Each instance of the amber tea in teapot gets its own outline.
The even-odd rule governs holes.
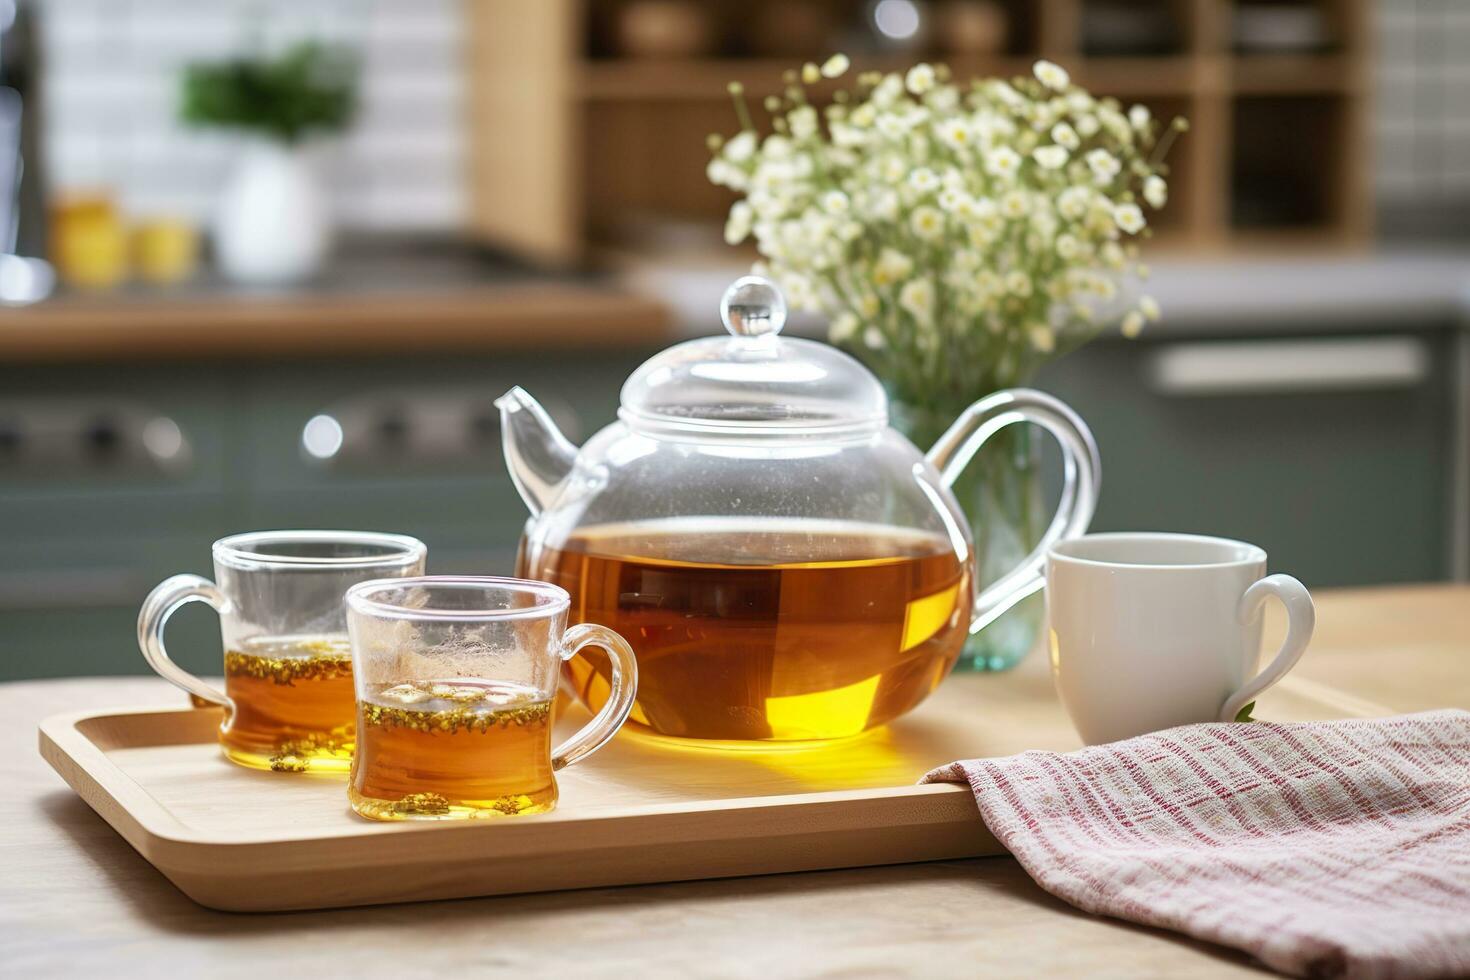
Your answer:
[[[905,713],[930,693],[953,666],[968,632],[971,598],[968,570],[946,538],[911,530],[835,521],[760,519],[721,523],[692,518],[581,528],[560,548],[543,550],[523,573],[558,584],[571,594],[574,619],[605,623],[636,645],[641,683],[631,719],[660,733],[687,738],[742,741],[826,739],[856,734]],[[600,661],[583,658],[568,664],[568,675],[580,700],[597,710],[610,689]]]
[[[571,620],[604,622],[627,637],[643,677],[631,720],[658,735],[730,748],[729,743],[807,742],[855,735],[910,711],[939,684],[958,658],[964,639],[1040,588],[1046,547],[1086,530],[1097,498],[1098,451],[1082,420],[1049,394],[1021,389],[996,392],[969,406],[926,453],[889,425],[887,392],[870,370],[841,350],[809,340],[782,336],[786,306],[773,282],[746,276],[727,289],[720,308],[727,335],[689,340],[652,356],[623,385],[617,419],[576,447],[528,392],[516,387],[497,400],[508,471],[530,514],[521,544],[520,573],[555,583],[571,594]],[[1063,483],[1058,508],[1037,550],[986,588],[977,588],[973,532],[950,487],[987,439],[1006,426],[1024,422],[1046,428],[1062,445]],[[567,667],[576,694],[594,708],[606,699],[607,680],[596,666],[581,662]]]

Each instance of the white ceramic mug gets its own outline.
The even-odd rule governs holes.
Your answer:
[[[1267,553],[1254,545],[1222,538],[1162,533],[1093,534],[1059,542],[1048,552],[1046,592],[1050,662],[1057,691],[1079,734],[1088,745],[1108,742],[1182,724],[1230,720],[1293,667],[1307,647],[1315,624],[1314,605],[1306,588],[1291,575],[1266,575]],[[1257,673],[1262,632],[1262,606],[1269,595],[1279,598],[1286,607],[1290,624],[1283,646],[1263,672]]]

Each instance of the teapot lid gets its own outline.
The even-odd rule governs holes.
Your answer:
[[[784,299],[774,283],[759,276],[745,276],[727,288],[721,303],[721,317],[729,336],[693,339],[659,352],[638,368],[622,387],[620,417],[635,427],[692,432],[768,435],[849,434],[887,426],[887,396],[875,376],[853,357],[825,343],[779,336],[788,315]]]

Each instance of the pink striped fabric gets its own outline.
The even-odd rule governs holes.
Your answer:
[[[923,781],[969,782],[986,825],[1045,890],[1087,911],[1174,930],[1247,951],[1277,970],[1299,976],[1400,977],[1470,976],[1470,712],[1441,711],[1381,719],[1289,724],[1260,722],[1187,726],[1065,754],[1033,751],[1006,758],[960,761],[929,773]]]

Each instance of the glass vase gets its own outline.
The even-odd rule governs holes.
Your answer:
[[[1018,566],[1039,541],[1046,529],[1038,435],[1030,426],[1014,425],[998,431],[976,455],[950,488],[969,520],[976,549],[977,576],[984,587]],[[1044,598],[1039,591],[1018,603],[990,625],[968,639],[956,669],[999,671],[1015,667],[1035,645],[1044,621]],[[891,417],[894,425],[922,450],[928,450],[959,414],[893,403]]]

